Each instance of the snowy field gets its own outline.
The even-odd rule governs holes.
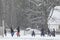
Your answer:
[[[0,40],[60,40],[60,35],[56,35],[56,37],[51,37],[53,36],[50,37],[46,35],[43,37],[42,35],[42,37],[39,35],[34,36],[36,37],[32,37],[30,34],[24,35],[24,31],[21,31],[21,36],[19,37],[16,36],[16,32],[12,38],[10,33],[7,33],[7,36],[1,37],[0,35]]]
[[[58,35],[55,36],[57,37],[50,37],[48,36],[42,37],[39,35],[35,35],[37,36],[33,37],[30,35],[24,35],[26,36],[15,37],[17,36],[11,37],[12,36],[7,37],[9,36],[5,37],[0,37],[0,40],[60,40],[60,36]]]

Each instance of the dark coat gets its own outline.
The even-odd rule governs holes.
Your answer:
[[[52,36],[55,36],[55,29],[53,29],[52,34]]]
[[[18,25],[17,30],[17,32],[20,32],[20,27]]]
[[[35,36],[35,32],[33,30],[32,32],[32,36]]]
[[[44,36],[45,35],[44,28],[42,28],[41,31],[41,36]]]
[[[14,34],[14,30],[11,28],[13,27],[10,28],[11,32],[11,33],[12,38]]]
[[[11,29],[11,33],[15,31],[11,28],[9,29]]]
[[[4,29],[4,32],[6,36],[7,31],[6,33],[6,29]]]
[[[49,29],[48,30],[48,35],[51,33]]]

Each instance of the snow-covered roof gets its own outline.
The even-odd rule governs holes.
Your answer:
[[[53,14],[49,21],[48,20],[48,24],[60,24],[60,6],[56,6],[54,9]],[[50,14],[51,14],[51,13],[50,12]]]

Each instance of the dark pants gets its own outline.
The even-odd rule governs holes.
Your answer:
[[[35,36],[35,33],[32,33],[32,36]]]
[[[14,34],[14,33],[13,31],[11,34],[12,38]]]
[[[45,35],[42,31],[41,36],[45,36]]]

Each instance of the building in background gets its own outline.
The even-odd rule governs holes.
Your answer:
[[[53,13],[50,19],[49,21],[48,19],[48,27],[51,29],[55,28],[56,31],[59,31],[60,29],[60,6],[56,6],[54,9]]]

